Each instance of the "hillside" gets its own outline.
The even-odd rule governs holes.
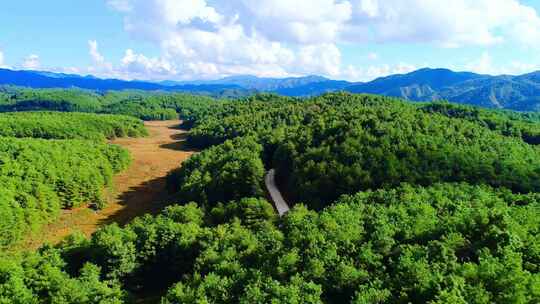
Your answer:
[[[214,80],[205,80],[207,81],[200,80],[179,82],[169,81],[160,82],[169,86],[190,84],[193,85],[235,85],[247,89],[251,89],[259,91],[273,91],[301,86],[314,83],[320,83],[330,81],[327,78],[315,75],[302,77],[272,78],[263,78],[250,75],[242,75],[238,76],[232,76]]]
[[[354,83],[315,76],[280,78],[262,78],[248,75],[228,77],[216,80],[172,81],[153,82],[137,81],[125,81],[113,79],[101,79],[90,76],[82,76],[47,72],[0,70],[0,85],[24,86],[31,88],[77,88],[101,92],[111,90],[136,90],[154,92],[181,92],[218,97],[240,98],[252,95],[258,92],[266,92],[295,97],[304,97],[315,96],[334,91],[346,91],[354,93],[366,93],[397,97],[414,101],[423,101],[446,100],[454,102],[492,108],[509,109],[521,111],[536,111],[540,109],[540,72],[516,76],[503,75],[499,76],[482,75],[468,72],[456,72],[446,69],[430,69],[426,68],[409,73],[387,76],[364,83]]]
[[[384,95],[391,95],[408,88],[420,88],[429,89],[428,94],[446,87],[452,86],[469,80],[485,78],[486,76],[465,72],[455,72],[445,69],[428,69],[426,68],[406,74],[393,75],[386,77],[379,78],[367,83],[349,86],[345,90],[355,93],[366,93]],[[411,95],[408,96],[419,98],[423,98],[421,94]]]
[[[447,100],[454,102],[491,108],[511,109],[521,111],[534,111],[538,110],[540,99],[540,80],[539,73],[534,73],[518,76],[496,76],[482,75],[465,72],[454,72],[444,69],[424,69],[402,75],[395,75],[382,78],[363,84],[348,86],[344,90],[355,93],[370,93],[403,98],[408,100],[419,101]]]
[[[113,179],[133,204],[164,207],[154,215],[147,214],[129,221],[135,213],[121,211],[126,217],[88,217],[89,232],[103,226],[90,235],[73,234],[54,246],[46,245],[38,250],[17,255],[0,254],[0,299],[7,303],[175,303],[508,303],[536,303],[540,298],[540,250],[538,245],[540,218],[540,118],[536,114],[484,109],[448,103],[415,104],[385,96],[332,93],[304,100],[265,93],[238,101],[191,98],[181,95],[151,97],[155,104],[170,105],[191,128],[184,143],[171,143],[181,131],[160,128],[160,136],[140,139],[121,139],[114,141],[133,152],[135,165]],[[89,196],[84,185],[93,179],[78,179],[68,172],[94,172],[91,158],[84,171],[72,170],[60,161],[67,158],[74,165],[83,155],[77,142],[65,142],[53,152],[45,149],[57,141],[5,138],[0,143],[5,152],[2,161],[11,161],[4,179],[24,165],[28,176],[39,176],[46,158],[61,172],[58,190],[69,181],[70,197]],[[3,195],[11,200],[0,206],[0,214],[29,212],[48,192],[28,191],[28,203],[19,205],[15,189],[30,185],[17,178]],[[267,197],[264,184],[268,172],[275,172],[273,187],[283,193],[291,209],[279,216]],[[159,179],[138,186],[130,184],[141,173]],[[14,149],[14,144],[25,146],[41,144],[45,155],[30,153],[31,149]],[[184,161],[180,153],[187,146],[201,150]],[[50,121],[52,113],[8,114],[10,123],[20,115],[46,115]],[[138,152],[159,151],[150,162]],[[63,119],[97,115],[62,113]],[[167,122],[147,124],[151,128],[168,127]],[[45,205],[40,217],[53,219]],[[99,157],[99,151],[90,151],[87,141],[83,148]],[[84,218],[73,227],[85,227]],[[2,231],[12,231],[8,222]],[[164,179],[162,174],[174,167]]]

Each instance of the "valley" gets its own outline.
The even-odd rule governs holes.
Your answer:
[[[507,303],[506,299],[522,299],[514,303],[536,303],[540,296],[536,286],[540,279],[538,236],[540,224],[540,119],[537,114],[494,110],[443,102],[419,103],[377,95],[332,93],[305,99],[263,93],[240,99],[221,99],[174,93],[113,91],[108,93],[27,89],[7,106],[23,112],[0,113],[0,226],[3,249],[23,240],[17,249],[0,251],[0,303],[85,303],[269,303]],[[460,281],[459,289],[448,282]],[[475,302],[480,293],[485,301]],[[515,288],[503,288],[510,281]]]

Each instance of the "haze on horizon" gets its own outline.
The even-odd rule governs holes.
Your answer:
[[[422,67],[443,68],[489,74],[522,74],[540,69],[540,0],[455,0],[450,7],[442,7],[439,0],[298,0],[294,1],[276,0],[110,0],[78,2],[76,7],[69,0],[41,1],[20,0],[4,3],[0,15],[0,67],[86,74],[110,78],[156,80],[178,80],[211,79],[235,75],[252,75],[270,77],[317,75],[354,81],[364,81],[391,74],[408,72]]]

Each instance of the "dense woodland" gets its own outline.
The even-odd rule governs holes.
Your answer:
[[[210,105],[217,100],[210,97],[173,93],[156,92],[152,93],[141,91],[116,91],[98,92],[76,89],[31,89],[5,86],[0,88],[0,112],[31,111],[47,111],[80,112],[108,114],[120,114],[133,116],[145,120],[156,120],[177,119],[179,113],[186,122],[191,122],[198,113],[204,113]]]
[[[460,105],[449,103],[431,103],[422,107],[423,110],[430,113],[438,113],[452,118],[456,118],[468,120],[488,129],[496,131],[501,134],[507,136],[521,137],[523,141],[533,145],[540,145],[540,114],[535,112],[525,112],[521,113],[517,112],[498,110],[490,110],[464,105]]]
[[[11,113],[0,113],[0,136],[4,137],[58,139],[84,139],[102,141],[119,137],[140,137],[148,134],[141,120],[132,117],[116,115],[111,115],[83,113],[36,112],[11,112]]]
[[[220,100],[171,94],[131,97],[133,104],[126,101],[103,102],[103,96],[131,94],[126,92],[111,92],[97,97],[100,108],[89,112],[104,113],[106,109],[141,118],[142,109],[168,109],[187,121],[185,127],[191,128],[188,142],[201,150],[168,176],[168,188],[174,198],[161,215],[140,217],[122,228],[115,224],[104,227],[90,237],[74,235],[55,246],[45,246],[38,251],[0,258],[0,303],[133,303],[140,300],[157,303],[540,303],[540,152],[536,138],[539,125],[537,114],[494,111],[444,103],[416,104],[378,96],[334,93],[308,99],[296,99],[265,94],[239,100]],[[278,217],[264,193],[264,173],[271,168],[276,168],[280,188],[294,208],[283,217]],[[58,141],[10,138],[8,142],[50,144]],[[125,162],[111,161],[112,171],[122,168]],[[59,197],[59,203],[76,201]]]

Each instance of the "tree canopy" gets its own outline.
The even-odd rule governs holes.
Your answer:
[[[308,99],[295,99],[265,94],[237,100],[188,101],[181,96],[131,96],[135,104],[149,102],[184,117],[192,129],[187,141],[201,150],[168,176],[171,204],[158,215],[144,215],[123,226],[107,225],[89,237],[74,234],[57,245],[43,247],[37,252],[0,258],[0,303],[130,303],[137,301],[172,303],[540,303],[540,154],[535,138],[539,123],[535,114],[492,111],[443,103],[415,104],[381,96],[334,93]],[[96,141],[24,139],[6,138],[0,153],[1,178],[18,176],[13,185],[29,186],[25,181],[31,176],[36,182],[28,192],[28,207],[44,201],[57,202],[53,210],[67,202],[79,202],[95,194],[83,191],[107,184],[109,175],[96,175],[121,169],[125,164],[122,150]],[[276,168],[278,185],[294,208],[280,218],[266,197],[263,185],[265,171]],[[21,200],[16,191],[0,192],[0,202],[8,201],[14,207]],[[9,208],[3,217],[25,219],[24,208]],[[65,173],[61,163],[80,165],[81,175]],[[103,104],[105,108],[123,99],[125,92]],[[30,144],[49,152],[34,156],[38,148],[23,148]],[[103,149],[84,157],[79,150]],[[42,176],[54,176],[57,183],[48,184]],[[108,162],[110,169],[94,165]],[[2,228],[17,227],[16,223],[8,223]]]
[[[117,137],[140,137],[148,134],[142,122],[138,119],[126,116],[83,113],[41,112],[12,112],[0,114],[0,136],[6,137],[56,139],[83,139],[98,140],[113,139]]]

